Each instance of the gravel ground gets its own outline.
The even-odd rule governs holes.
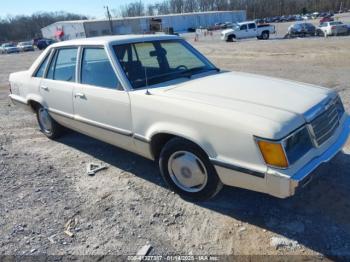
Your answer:
[[[8,91],[5,85],[9,72],[27,69],[39,52],[0,56],[0,145],[0,255],[71,254],[78,255],[135,254],[145,244],[150,243],[153,247],[151,254],[167,254],[304,255],[328,256],[333,255],[350,255],[350,154],[350,144],[329,163],[318,169],[319,178],[299,194],[286,200],[282,200],[258,193],[227,187],[212,201],[201,203],[186,202],[166,188],[160,177],[156,164],[143,158],[91,138],[72,132],[56,141],[50,141],[39,132],[34,115],[12,105],[7,99]],[[218,35],[214,34],[213,38],[203,38],[193,44],[221,68],[256,73],[324,85],[339,91],[348,111],[350,110],[350,37],[320,38],[260,41],[254,40],[240,41],[236,43],[225,43],[218,40]],[[85,174],[86,164],[91,161],[106,163],[110,167],[90,178]],[[70,237],[64,233],[67,221],[74,236]],[[185,35],[189,42],[193,41],[192,35]]]

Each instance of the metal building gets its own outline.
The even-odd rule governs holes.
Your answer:
[[[43,37],[46,38],[61,40],[65,40],[115,34],[133,34],[152,33],[172,29],[176,32],[184,32],[191,28],[207,27],[212,26],[216,23],[233,22],[241,22],[246,20],[246,11],[216,11],[208,12],[188,13],[150,16],[121,18],[110,20],[91,20],[67,21],[57,22],[41,29]]]

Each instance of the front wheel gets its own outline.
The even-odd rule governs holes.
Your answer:
[[[201,201],[209,199],[215,196],[222,189],[222,184],[214,168],[205,152],[195,144],[182,138],[174,138],[167,143],[162,150],[160,155],[159,162],[160,171],[163,178],[170,188],[176,192],[182,197],[197,201]]]
[[[48,111],[44,107],[40,106],[37,109],[36,114],[37,112],[37,118],[40,129],[48,138],[53,139],[57,138],[62,135],[63,127],[56,122],[50,115]]]
[[[235,38],[233,35],[229,35],[227,38],[227,42],[233,42]]]

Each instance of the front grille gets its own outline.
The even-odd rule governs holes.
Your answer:
[[[344,112],[344,109],[341,101],[339,97],[335,100],[334,100],[328,104],[328,108],[322,113],[310,122],[312,130],[311,132],[314,140],[317,146],[321,146],[325,142],[332,136],[339,125],[339,121]]]

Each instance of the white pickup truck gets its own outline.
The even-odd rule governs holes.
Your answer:
[[[276,33],[275,28],[275,26],[267,24],[261,24],[257,25],[254,21],[247,21],[249,22],[245,22],[234,24],[233,28],[224,30],[221,33],[221,40],[228,41],[226,42],[231,42],[236,39],[241,39],[257,37],[260,40],[265,40],[269,39],[270,35],[270,34],[274,34]]]

